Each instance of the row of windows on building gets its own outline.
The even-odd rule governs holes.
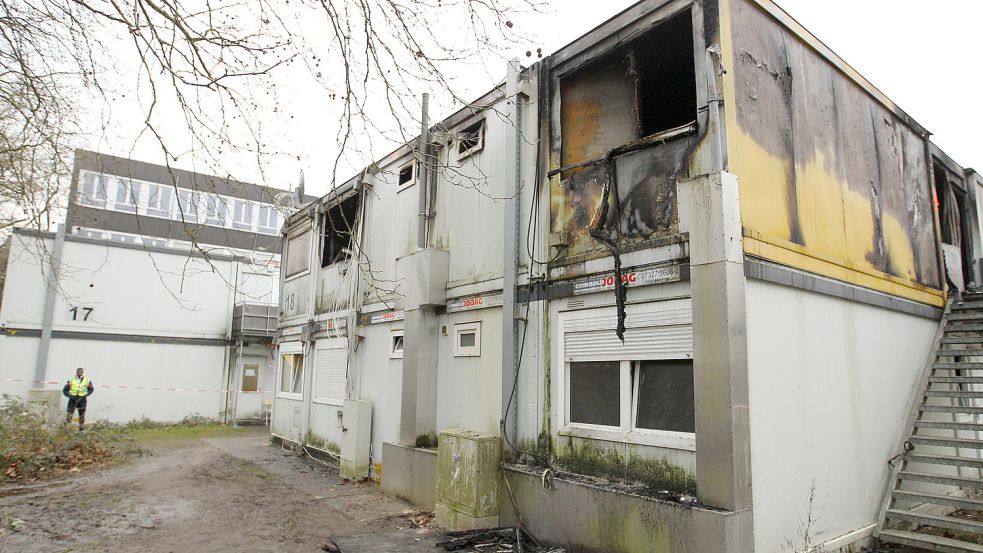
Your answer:
[[[576,362],[566,364],[567,391],[566,402],[568,408],[565,418],[568,425],[628,432],[647,431],[687,434],[695,433],[695,414],[692,359],[673,360]],[[315,400],[339,403],[344,398],[345,362],[333,363],[319,355],[315,364]],[[278,393],[298,399],[303,396],[304,358],[303,354],[282,354]],[[402,358],[403,333],[393,334],[392,358]],[[478,333],[460,334],[456,339],[469,339],[472,346]],[[337,351],[343,356],[347,351],[339,349],[326,351]]]
[[[685,437],[695,434],[695,414],[693,361],[688,358],[669,359],[581,361],[565,363],[564,382],[565,425],[616,432],[654,432]],[[319,343],[314,356],[314,397],[316,401],[336,402],[344,399],[347,349],[344,339],[330,340],[331,346],[321,349]],[[297,399],[303,398],[304,358],[303,354],[282,354],[278,393]],[[475,357],[481,355],[480,322],[454,324],[454,357]],[[403,357],[404,333],[401,328],[391,332],[390,358],[399,359]]]
[[[175,202],[175,190],[174,186],[85,171],[79,177],[79,204],[120,212],[181,221],[191,224],[213,226],[272,235],[278,234],[282,224],[282,218],[274,206],[239,198],[234,198],[192,189],[178,189]]]
[[[115,242],[189,251],[194,249],[195,245],[189,241],[162,238],[122,232],[79,227],[75,227],[73,231],[74,235],[82,237]],[[254,251],[231,248],[220,246],[213,246],[206,244],[200,244],[201,248],[207,251],[217,251],[224,254],[232,254],[252,259],[255,265],[278,271],[280,266],[278,254],[258,254]]]

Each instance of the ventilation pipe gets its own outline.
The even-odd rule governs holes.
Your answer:
[[[423,93],[422,98],[421,133],[419,139],[416,171],[419,202],[419,215],[417,245],[419,249],[427,248],[428,204],[427,196],[429,176],[428,161],[427,157],[430,143],[428,110],[429,106],[429,94]]]

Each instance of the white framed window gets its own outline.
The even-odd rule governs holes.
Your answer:
[[[146,204],[147,202],[147,214],[161,217],[170,218],[173,194],[173,189],[165,185],[159,185],[147,183]]]
[[[481,348],[481,321],[477,322],[461,323],[454,325],[454,357],[473,357],[480,356]]]
[[[558,324],[557,356],[564,362],[559,377],[560,391],[559,412],[562,419],[559,434],[695,451],[695,412],[692,352],[692,312],[689,298],[628,306],[624,344],[614,335],[618,317],[614,308],[592,309],[560,313]]]
[[[679,438],[695,434],[693,367],[691,358],[666,360],[618,361],[583,361],[566,363],[566,373],[568,406],[566,419],[569,425],[632,432],[658,432],[675,435]]]
[[[390,359],[403,359],[404,343],[404,330],[400,329],[391,331],[390,346]]]
[[[253,231],[253,205],[249,200],[238,199],[233,201],[233,210],[232,225],[234,229],[249,231]]]
[[[399,167],[397,174],[397,191],[399,191],[410,187],[415,184],[417,179],[416,162],[415,160],[411,160]]]
[[[129,179],[118,178],[114,179],[116,183],[116,188],[114,210],[131,213],[136,213],[140,194],[140,182]]]
[[[314,402],[342,406],[346,397],[346,393],[348,358],[348,345],[347,338],[331,338],[317,340],[315,348]]]
[[[280,376],[278,390],[278,396],[293,399],[300,399],[303,395],[304,369],[304,356],[299,353],[281,353]]]
[[[458,161],[475,154],[483,149],[484,137],[484,119],[465,128],[458,133],[455,149]]]
[[[106,177],[100,174],[85,172],[80,175],[79,196],[79,203],[89,206],[106,208],[107,199],[107,188]]]
[[[167,247],[167,240],[162,239],[158,238],[142,237],[142,243],[148,246],[163,247]]]
[[[103,231],[88,229],[80,229],[76,231],[76,235],[83,237],[95,239],[102,239],[105,237],[105,233]]]
[[[205,223],[210,225],[223,227],[227,225],[225,221],[226,217],[227,207],[224,198],[213,194],[206,195]]]
[[[271,235],[275,235],[279,232],[281,223],[279,212],[273,206],[267,205],[261,205],[259,209],[259,213],[257,229],[260,233]]]
[[[286,255],[285,266],[285,278],[289,278],[308,271],[310,266],[311,230],[305,227],[300,232],[296,232],[288,238],[285,251]]]
[[[110,240],[125,243],[137,243],[137,236],[127,234],[111,233],[110,236]]]
[[[178,209],[175,210],[174,216],[174,220],[190,223],[199,223],[199,216],[198,212],[200,204],[200,195],[198,191],[194,190],[183,189],[178,191]]]

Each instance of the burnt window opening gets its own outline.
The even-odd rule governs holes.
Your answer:
[[[467,127],[459,132],[457,150],[458,158],[463,158],[473,154],[481,150],[483,146],[483,141],[484,121],[480,121]]]
[[[957,246],[961,246],[961,229],[962,225],[958,192],[951,184],[943,167],[937,163],[933,163],[933,169],[935,181],[942,242]]]
[[[358,197],[354,196],[330,208],[321,217],[322,241],[321,268],[327,267],[340,261],[346,260],[350,257],[355,224],[358,207]]]
[[[695,123],[697,116],[696,74],[692,17],[688,10],[665,21],[644,35],[561,80],[561,158],[564,167],[604,157],[612,150],[633,141]]]

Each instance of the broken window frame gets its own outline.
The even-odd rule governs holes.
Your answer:
[[[417,169],[416,160],[412,159],[411,160],[399,166],[396,173],[397,192],[404,190],[411,187],[417,183]],[[401,182],[403,172],[408,169],[410,172],[410,178],[405,182]]]
[[[454,357],[478,357],[481,353],[481,321],[458,323],[454,325],[453,335],[454,343]],[[465,334],[474,334],[475,339],[474,344],[466,346],[461,345],[461,336]]]
[[[456,139],[454,143],[454,151],[456,155],[456,160],[461,161],[478,153],[483,149],[485,138],[485,121],[483,118],[465,127],[456,133]],[[473,142],[473,145],[462,150],[461,148],[468,142]]]
[[[585,438],[629,443],[684,450],[695,451],[695,433],[636,427],[639,395],[638,390],[642,363],[647,362],[672,361],[693,361],[684,357],[660,359],[636,359],[620,361],[619,382],[620,421],[618,426],[612,426],[575,422],[571,420],[571,401],[570,388],[572,380],[571,371],[571,364],[610,361],[601,358],[595,359],[581,359],[564,362],[563,387],[563,406],[561,435],[570,435]]]
[[[567,180],[571,170],[607,163],[614,157],[694,134],[698,131],[702,104],[701,89],[702,56],[695,44],[698,36],[697,28],[701,21],[694,19],[693,8],[688,7],[674,13],[667,13],[656,21],[645,24],[648,28],[637,37],[623,44],[591,53],[590,57],[581,57],[582,63],[569,67],[558,68],[551,79],[557,103],[554,107],[559,115],[557,130],[552,139],[552,148],[560,167],[549,172],[549,177],[559,173],[563,173],[562,179]],[[690,61],[693,71],[693,104],[692,117],[671,126],[662,126],[657,129],[642,130],[643,119],[650,119],[641,115],[644,111],[640,97],[645,87],[640,83],[655,77],[635,74],[634,101],[633,113],[638,136],[610,148],[606,154],[593,159],[585,159],[564,165],[562,111],[565,80],[596,70],[599,64],[609,63],[612,56],[619,55],[635,60],[638,46],[648,40],[653,40],[650,35],[657,32],[661,26],[669,24],[678,17],[688,16],[690,27],[689,43],[694,47]]]
[[[318,208],[317,225],[316,261],[321,270],[340,263],[347,263],[357,250],[355,246],[358,235],[363,199],[360,187],[352,187],[338,193]],[[347,240],[342,239],[342,235],[347,235]],[[343,268],[348,265],[338,265]]]

